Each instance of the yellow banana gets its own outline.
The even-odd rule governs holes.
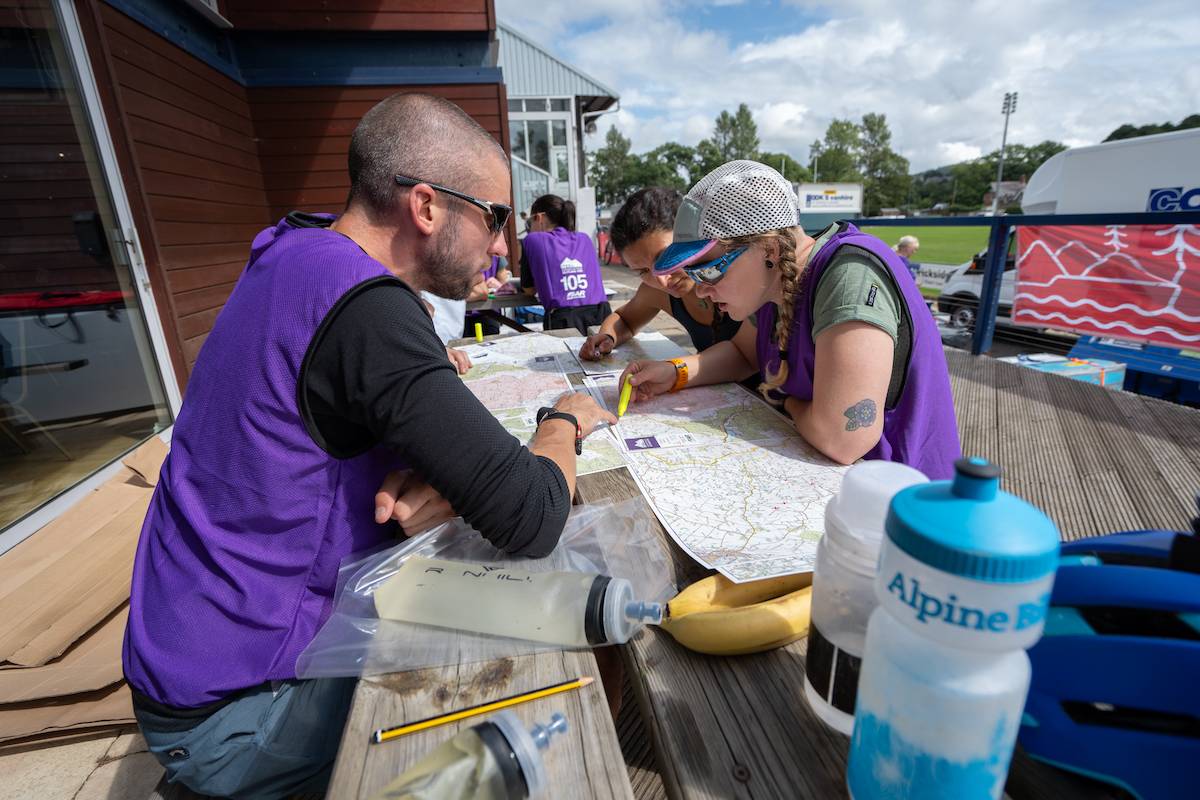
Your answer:
[[[716,655],[736,655],[760,652],[785,645],[806,635],[808,631],[811,600],[811,586],[806,586],[777,597],[738,607],[719,607],[679,614],[677,610],[663,620],[661,626],[682,645],[697,652]]]
[[[670,600],[665,613],[666,617],[678,617],[697,612],[743,607],[786,594],[811,585],[812,572],[771,578],[737,584],[718,573],[691,584]]]

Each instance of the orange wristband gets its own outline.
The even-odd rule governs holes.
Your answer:
[[[676,367],[676,380],[669,392],[676,392],[685,387],[688,382],[688,368],[685,362],[681,359],[676,358],[667,361]]]

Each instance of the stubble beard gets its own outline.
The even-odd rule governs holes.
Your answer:
[[[470,294],[474,286],[476,276],[483,269],[468,264],[456,253],[459,237],[459,228],[462,218],[460,213],[453,211],[449,216],[448,220],[429,249],[422,257],[422,268],[425,274],[428,291],[439,297],[452,300],[463,300]]]

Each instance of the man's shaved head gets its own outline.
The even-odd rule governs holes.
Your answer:
[[[359,203],[376,220],[392,211],[402,188],[395,183],[394,176],[398,174],[469,193],[481,182],[495,158],[508,162],[501,145],[457,105],[439,96],[423,92],[397,93],[379,103],[364,116],[352,135],[349,152],[350,193],[347,208]]]

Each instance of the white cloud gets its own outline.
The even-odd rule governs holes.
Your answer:
[[[1177,121],[1200,110],[1200,5],[1191,0],[1111,0],[1102,4],[1069,0],[936,0],[901,4],[886,0],[840,0],[837,4],[802,0],[689,3],[684,0],[584,0],[568,4],[548,4],[541,0],[496,0],[498,17],[622,94],[622,114],[600,118],[601,135],[588,142],[601,147],[603,132],[613,119],[640,153],[671,140],[691,145],[710,134],[716,115],[746,102],[756,118],[763,149],[787,152],[802,161],[833,118],[860,120],[865,113],[886,114],[894,146],[916,172],[997,150],[1005,121],[1000,112],[1005,92],[1019,91],[1018,111],[1010,118],[1008,141],[1032,145],[1048,139],[1074,145],[1099,142],[1120,124]]]

